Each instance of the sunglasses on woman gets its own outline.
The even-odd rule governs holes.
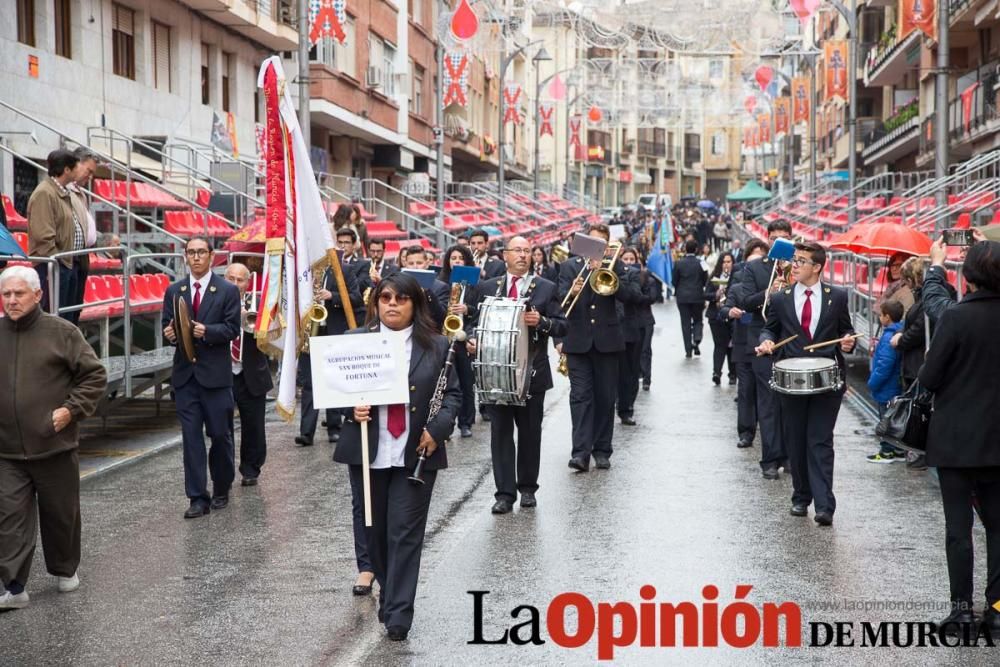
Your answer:
[[[386,291],[381,293],[379,297],[379,302],[382,304],[387,305],[391,303],[395,300],[396,303],[400,305],[405,304],[411,301],[411,298],[408,294],[396,293]]]

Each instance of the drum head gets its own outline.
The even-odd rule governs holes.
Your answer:
[[[799,358],[788,358],[775,362],[775,367],[782,370],[795,371],[804,371],[823,370],[831,367],[836,366],[836,360],[828,358],[813,358],[801,357]]]
[[[530,368],[528,364],[528,330],[521,316],[524,311],[523,303],[511,299],[487,297],[481,307],[479,322],[476,332],[478,352],[474,364],[476,380],[476,392],[481,402],[489,404],[510,404],[523,405],[526,394]]]

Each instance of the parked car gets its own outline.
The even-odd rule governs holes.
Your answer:
[[[607,224],[616,216],[620,216],[622,211],[620,207],[605,207],[600,210],[599,214],[602,222]]]

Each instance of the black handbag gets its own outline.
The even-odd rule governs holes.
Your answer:
[[[926,452],[928,430],[933,408],[933,395],[914,382],[903,394],[892,399],[875,429],[876,435],[883,440],[895,446],[922,453]]]

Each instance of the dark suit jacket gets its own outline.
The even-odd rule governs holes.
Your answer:
[[[619,302],[623,333],[623,337],[626,343],[635,343],[640,341],[642,327],[649,325],[652,318],[651,305],[655,302],[656,292],[654,288],[658,286],[656,279],[647,275],[645,287],[640,284],[640,268],[631,266],[628,270],[630,278],[634,278],[638,294],[635,300],[627,303]],[[655,287],[652,283],[656,283]]]
[[[241,362],[243,376],[250,394],[256,398],[264,395],[273,388],[273,381],[266,355],[259,350],[252,334],[245,334],[243,338]]]
[[[504,275],[506,272],[506,263],[493,255],[489,255],[483,267],[483,274],[481,279],[489,279]]]
[[[673,269],[672,282],[675,292],[675,296],[677,304],[702,304],[704,299],[703,292],[708,275],[702,266],[700,261],[695,255],[687,255],[678,260]]]
[[[619,289],[614,296],[599,296],[586,284],[567,320],[567,333],[563,340],[563,352],[573,354],[584,354],[593,349],[602,353],[621,352],[626,348],[620,319],[616,306],[616,302],[633,303],[640,299],[637,276],[628,272],[619,261],[614,269],[619,278]],[[560,265],[558,292],[560,304],[569,292],[575,279],[579,275],[584,264],[584,259],[575,255]]]
[[[416,464],[418,455],[416,450],[424,428],[433,437],[438,446],[433,455],[426,459],[424,470],[436,470],[448,467],[444,443],[453,432],[456,418],[462,402],[462,396],[454,366],[449,374],[440,410],[433,420],[427,421],[431,399],[433,395],[448,352],[448,340],[443,336],[437,336],[431,349],[424,349],[413,339],[409,369],[410,397],[410,427],[404,456],[405,468],[412,469]],[[333,460],[340,463],[362,465],[360,424],[354,421],[352,408],[341,410],[346,419],[334,452]],[[378,452],[379,440],[378,417],[381,406],[372,406],[371,419],[367,424],[369,437],[369,462],[373,462]],[[378,330],[378,323],[368,327],[360,327],[347,333],[352,334]]]
[[[654,315],[652,311],[652,305],[662,300],[662,283],[647,270],[645,273],[639,272],[638,287],[643,297],[637,306],[636,311],[639,322],[643,327],[652,327],[656,323]]]
[[[753,316],[747,327],[746,353],[753,355],[753,349],[758,343],[760,333],[765,323],[761,313],[769,283],[773,265],[773,261],[768,256],[744,263],[737,285],[733,288],[732,293],[736,306]]]
[[[815,350],[807,351],[803,348],[811,343],[830,340],[854,333],[853,324],[848,305],[848,294],[843,288],[821,284],[822,296],[822,304],[815,334],[811,341],[804,335],[800,322],[796,313],[792,288],[784,289],[772,295],[768,311],[767,321],[759,337],[759,342],[770,340],[777,342],[797,333],[797,338],[779,349],[776,354],[776,359],[799,357],[822,357],[836,359],[843,375],[845,364],[839,343]]]
[[[527,305],[541,314],[541,321],[537,327],[530,328],[529,353],[531,357],[532,377],[529,386],[529,393],[537,394],[552,388],[553,384],[548,354],[548,341],[550,337],[560,338],[566,335],[566,321],[562,313],[555,284],[543,278],[535,277],[528,286]],[[472,316],[466,318],[466,332],[469,337],[474,337],[482,301],[489,296],[506,296],[509,290],[506,271],[503,275],[477,284],[477,301]]]
[[[450,300],[451,286],[440,280],[435,279],[433,286],[430,290],[425,290],[428,299],[431,315],[439,331],[443,326]]]
[[[559,269],[558,264],[550,263],[542,269],[541,274],[535,273],[536,276],[544,278],[555,284],[558,280]]]
[[[331,269],[327,269],[324,275],[323,287],[332,293],[331,299],[324,302],[328,315],[325,327],[325,335],[335,335],[344,333],[350,329],[344,309],[341,302],[341,297]],[[351,310],[354,311],[357,325],[363,324],[364,306],[355,268],[358,263],[341,265],[349,297]],[[357,319],[360,311],[362,319]]]
[[[1000,367],[1000,347],[996,343],[996,333],[1000,328],[1000,294],[981,290],[968,295],[941,315],[924,364],[919,373],[920,384],[934,393],[934,409],[929,428],[927,448],[927,463],[935,467],[974,468],[988,466],[1000,466],[1000,445],[997,441],[997,434],[1000,429],[1000,413],[996,409],[1000,401],[1000,389],[996,369]]]
[[[161,317],[161,325],[165,328],[174,318],[174,300],[178,295],[187,302],[192,319],[205,325],[206,333],[203,339],[194,339],[196,363],[190,363],[180,348],[175,349],[171,382],[175,389],[184,385],[193,377],[202,386],[208,388],[232,387],[231,342],[239,335],[241,306],[238,288],[217,275],[212,274],[209,285],[202,296],[197,318],[191,308],[191,298],[190,279],[186,276],[168,287],[165,294]]]
[[[748,337],[748,325],[743,323],[740,318],[730,319],[730,309],[737,307],[736,296],[746,263],[741,262],[734,265],[726,291],[726,297],[723,306],[719,308],[719,317],[724,321],[729,321],[733,324],[732,333],[733,362],[742,362],[749,361],[753,352],[747,348],[756,346],[756,339],[752,339],[753,346],[747,346],[752,341]]]

